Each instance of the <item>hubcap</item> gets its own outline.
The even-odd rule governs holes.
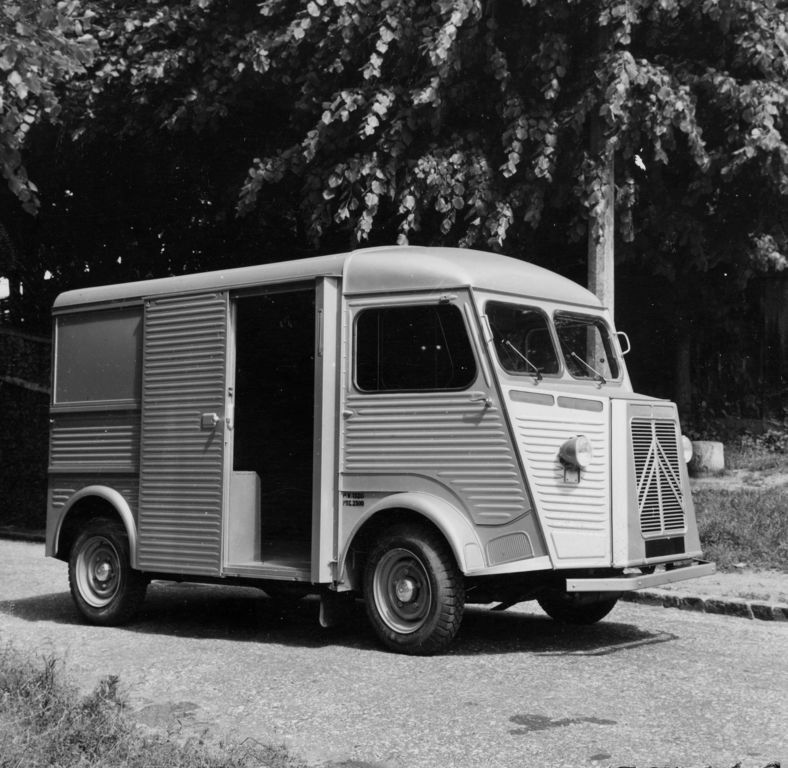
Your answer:
[[[92,608],[102,608],[106,606],[114,599],[118,592],[120,584],[120,559],[114,544],[108,539],[102,536],[94,536],[86,541],[82,547],[77,557],[75,571],[75,580],[80,595]]]
[[[401,634],[410,634],[422,627],[429,617],[432,606],[432,591],[428,571],[418,556],[409,550],[402,548],[396,548],[385,553],[378,563],[373,577],[373,596],[379,615],[389,628]]]
[[[100,582],[107,582],[111,578],[112,574],[112,567],[110,563],[105,561],[100,563],[96,566],[95,573],[96,579]]]
[[[417,591],[417,584],[411,579],[405,578],[397,581],[395,585],[395,592],[398,599],[402,602],[409,602],[413,600]]]

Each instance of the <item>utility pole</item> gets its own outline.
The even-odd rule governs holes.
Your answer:
[[[603,205],[600,214],[590,217],[588,231],[588,287],[610,311],[611,317],[614,317],[614,236],[615,220],[614,211],[615,193],[613,152],[608,149],[599,116],[594,115],[591,130],[592,153],[604,164],[604,181],[602,189]]]

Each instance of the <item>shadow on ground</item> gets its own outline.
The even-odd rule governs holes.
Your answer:
[[[319,626],[319,600],[310,598],[288,604],[272,600],[254,588],[217,587],[164,582],[151,584],[142,609],[133,622],[114,631],[199,639],[222,639],[240,642],[273,643],[310,648],[341,646],[371,651],[383,650],[369,624],[361,601],[354,602],[341,626],[325,629]],[[546,655],[603,655],[625,652],[641,646],[668,642],[678,638],[667,632],[647,632],[632,624],[616,622],[614,615],[599,624],[584,627],[563,625],[549,619],[535,607],[533,613],[520,611],[495,612],[485,607],[470,606],[466,610],[460,632],[446,653],[452,656],[519,653]],[[45,621],[68,625],[83,624],[67,591],[0,603],[0,613],[35,622]]]

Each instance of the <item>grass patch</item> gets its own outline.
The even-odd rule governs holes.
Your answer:
[[[788,571],[788,487],[784,485],[761,490],[731,490],[703,489],[693,493],[700,537],[705,557],[716,562],[720,570],[733,570],[736,565],[742,563],[754,568]]]
[[[772,473],[781,471],[788,472],[788,455],[784,453],[765,451],[759,448],[746,445],[737,444],[732,446],[725,445],[725,464],[727,470],[744,470],[758,472]]]
[[[725,443],[725,459],[726,467],[731,470],[740,469],[758,472],[788,471],[788,430],[782,429],[772,429],[758,435],[743,434],[738,439]]]
[[[295,768],[296,763],[283,748],[244,744],[236,747],[210,747],[198,739],[181,743],[170,740],[162,735],[150,735],[130,720],[118,692],[118,678],[113,676],[103,679],[91,694],[82,696],[64,681],[60,665],[52,656],[34,663],[9,646],[0,649],[0,768],[43,768],[51,765],[66,768],[216,768]]]

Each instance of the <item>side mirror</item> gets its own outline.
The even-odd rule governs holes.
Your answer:
[[[620,348],[623,356],[627,355],[631,350],[631,344],[627,334],[622,331],[617,331],[616,335],[618,339]]]

